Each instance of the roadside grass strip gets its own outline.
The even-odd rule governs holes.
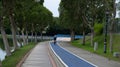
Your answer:
[[[74,54],[73,54],[69,51],[61,47],[57,44],[55,44],[52,42],[50,42],[50,45],[52,50],[61,62],[67,67],[99,67],[89,62],[82,58],[77,56]]]

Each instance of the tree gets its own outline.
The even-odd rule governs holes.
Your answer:
[[[40,4],[43,5],[44,1],[45,0],[40,0]]]
[[[1,23],[0,27],[1,33],[3,40],[5,48],[7,55],[7,56],[11,55],[9,44],[7,38],[4,27],[3,26],[3,19],[0,19],[0,25]]]
[[[95,36],[94,29],[94,25],[95,23],[99,23],[103,22],[104,16],[105,16],[104,13],[104,1],[103,0],[97,1],[99,0],[93,0],[95,1],[91,0],[90,0],[88,1],[87,1],[84,8],[83,9],[85,10],[83,14],[84,23],[88,25],[91,30],[91,46],[95,45],[94,44],[94,34]],[[101,18],[101,16],[102,16],[102,17]]]
[[[24,32],[25,28],[25,19],[24,10],[25,12],[23,4],[21,1],[17,1],[15,9],[15,20],[16,22],[18,34],[20,31],[22,33],[23,45],[25,45],[26,44]]]
[[[2,0],[2,6],[0,19],[0,28],[3,40],[5,48],[7,55],[7,56],[11,55],[9,44],[7,38],[4,27],[3,23],[4,25],[4,21],[5,15],[4,16],[5,12],[4,14],[5,9],[4,11],[5,6],[5,2]]]
[[[30,0],[28,1],[28,0],[21,0],[21,1],[16,1],[16,7],[15,7],[15,20],[16,20],[17,27],[19,33],[19,31],[22,33],[23,44],[25,45],[28,43],[28,33],[31,31],[31,27],[33,27],[32,23],[33,24],[33,20],[31,19],[31,15],[30,15],[32,12],[33,7],[35,6],[36,2],[32,0]],[[26,32],[26,36],[25,36],[25,32]],[[26,2],[27,2],[27,3]],[[33,29],[33,28],[32,29]]]
[[[115,17],[116,17],[116,3],[115,2],[116,0],[110,0],[110,1],[108,1],[108,2],[106,1],[107,4],[109,4],[106,7],[108,7],[108,10],[110,10],[110,18],[107,19],[112,21],[109,21],[109,33],[110,33],[110,41],[109,41],[110,42],[110,51],[112,53],[113,52],[113,28],[115,23]],[[110,19],[111,18],[111,19]]]
[[[94,34],[94,24],[97,23],[102,23],[105,18],[105,8],[104,4],[105,6],[104,0],[99,0],[101,1],[95,0],[88,0],[90,1],[86,0],[78,0],[74,1],[68,0],[62,0],[60,4],[60,10],[59,8],[60,15],[60,19],[63,25],[66,27],[66,26],[71,29],[76,30],[78,28],[82,28],[83,32],[83,45],[85,45],[85,33],[87,32],[85,32],[87,25],[89,28],[90,30],[91,28],[91,44],[93,47],[94,40],[93,42]]]
[[[36,3],[36,4],[33,8],[31,13],[31,17],[34,18],[33,21],[34,22],[33,25],[35,27],[33,27],[36,34],[38,33],[36,32],[40,32],[41,34],[41,39],[42,37],[42,31],[44,31],[44,30],[49,24],[50,23],[52,22],[52,13],[47,9],[38,3]],[[36,39],[35,40],[36,42]]]
[[[21,1],[16,1],[15,12],[15,19],[18,31],[19,33],[19,30],[22,34],[23,43],[25,46],[28,42],[28,29],[29,23],[27,18],[29,17],[28,14],[30,14],[31,9],[30,11],[30,9],[34,6],[35,2],[31,0],[27,1],[29,0],[19,0]],[[25,35],[25,31],[26,33],[26,38]],[[27,3],[26,4],[26,2],[27,2]]]
[[[16,1],[15,0],[9,1],[11,0],[3,0],[5,4],[5,10],[8,15],[11,25],[12,35],[14,48],[15,50],[19,48],[17,44],[16,31],[16,25],[14,19],[14,6]]]
[[[81,19],[80,18],[80,12],[79,11],[81,10],[79,8],[78,5],[79,7],[79,3],[78,0],[77,1],[69,0],[62,0],[60,4],[60,10],[59,8],[60,16],[60,21],[62,25],[66,28],[70,29],[71,33],[71,41],[73,41],[75,36],[75,30],[80,28],[81,24],[80,23]],[[79,10],[76,10],[78,9],[79,9]],[[72,5],[71,6],[71,4],[72,4]],[[77,14],[78,14],[78,15],[77,16]]]

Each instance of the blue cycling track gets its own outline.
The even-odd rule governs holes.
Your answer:
[[[51,49],[58,55],[56,56],[60,56],[59,57],[64,63],[65,65],[66,63],[67,67],[97,67],[97,66],[89,62],[84,60],[79,57],[78,57],[66,50],[61,47],[57,44],[55,44],[52,42],[50,42]]]

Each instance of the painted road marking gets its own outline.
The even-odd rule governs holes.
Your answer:
[[[69,51],[59,46],[57,45],[59,44],[55,44],[51,42],[50,44],[51,48],[54,53],[63,64],[67,67],[99,67],[95,65],[90,62],[89,62],[86,60],[82,58],[77,56]]]

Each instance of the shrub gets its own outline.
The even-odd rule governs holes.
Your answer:
[[[101,35],[103,32],[103,24],[101,23],[95,23],[94,27],[95,35]]]

